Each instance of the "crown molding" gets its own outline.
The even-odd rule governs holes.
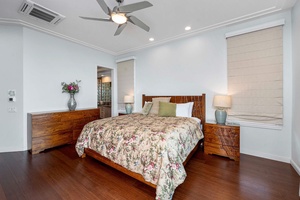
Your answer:
[[[52,31],[49,30],[35,25],[21,20],[15,19],[0,18],[0,24],[14,24],[19,25],[36,30],[54,36],[70,41],[93,49],[107,53],[114,56],[118,55],[115,52],[111,51],[108,50],[82,41],[65,35]]]
[[[100,51],[107,53],[114,56],[120,56],[125,54],[134,52],[161,45],[177,40],[186,38],[197,35],[204,32],[231,25],[259,17],[266,15],[272,14],[283,10],[280,6],[274,6],[269,8],[256,12],[236,18],[219,23],[218,23],[185,33],[172,37],[155,42],[145,45],[129,49],[122,51],[114,52],[82,41],[74,38],[69,37],[65,35],[52,31],[46,29],[24,21],[16,19],[10,19],[0,18],[0,24],[16,24],[20,25],[52,35],[84,46]]]
[[[282,9],[274,6],[267,9],[266,9],[256,12],[246,15],[236,18],[226,21],[212,25],[199,29],[191,31],[187,33],[186,33],[162,40],[149,44],[142,46],[122,51],[116,52],[118,56],[129,53],[141,50],[148,48],[157,46],[177,40],[197,35],[201,33],[219,28],[231,25],[259,17],[277,12],[282,11]]]

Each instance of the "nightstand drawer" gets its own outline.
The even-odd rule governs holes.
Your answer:
[[[218,137],[214,134],[210,134],[213,132],[206,133],[208,132],[205,132],[205,142],[209,143],[221,145],[222,144]]]
[[[220,144],[209,143],[205,142],[204,152],[207,154],[213,154],[218,155],[225,156],[229,157],[226,152],[222,145]]]

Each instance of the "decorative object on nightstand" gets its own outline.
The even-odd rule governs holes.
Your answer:
[[[132,105],[131,105],[134,101],[134,97],[132,96],[127,95],[123,97],[125,98],[124,99],[126,114],[131,114],[132,112]]]
[[[240,127],[237,125],[223,125],[211,123],[205,123],[204,128],[205,137],[204,138],[204,152],[207,154],[214,154],[223,156],[228,157],[235,160],[235,161],[239,161],[240,153]]]
[[[79,82],[82,82],[77,80],[76,79],[76,84],[75,82],[71,82],[68,84],[64,82],[61,83],[62,87],[62,93],[68,93],[70,94],[70,98],[67,104],[70,111],[74,111],[76,109],[77,103],[74,97],[75,94],[79,92]]]
[[[226,109],[230,108],[231,106],[231,97],[227,95],[215,95],[217,96],[214,96],[213,104],[215,108],[216,106],[215,116],[217,124],[224,124],[226,123],[227,113]]]

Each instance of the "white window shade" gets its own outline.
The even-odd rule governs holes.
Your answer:
[[[283,117],[283,47],[282,26],[279,26],[270,28],[245,34],[227,38],[228,64],[228,93],[232,98],[232,106],[228,113],[228,120],[233,121],[247,121],[271,124],[278,125],[282,125]]]
[[[125,110],[124,97],[128,95],[133,96],[134,96],[134,61],[135,60],[132,59],[128,60],[120,62],[117,63],[117,69],[118,89],[118,110]]]

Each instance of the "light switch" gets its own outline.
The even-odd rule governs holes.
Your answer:
[[[16,90],[8,90],[8,101],[11,102],[15,102],[16,100]]]

